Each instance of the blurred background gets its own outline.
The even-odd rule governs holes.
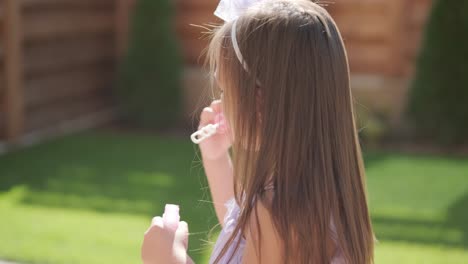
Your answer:
[[[203,51],[208,42],[203,26],[222,23],[212,15],[218,0],[0,0],[0,262],[31,263],[138,263],[142,237],[153,216],[162,214],[164,203],[181,204],[181,217],[189,223],[191,233],[189,253],[197,263],[207,263],[212,245],[219,231],[197,148],[188,139],[196,124],[199,111],[211,100],[207,73],[203,66]],[[446,0],[336,0],[322,2],[337,22],[345,41],[351,69],[351,80],[361,141],[365,157],[370,208],[377,239],[376,263],[468,263],[468,62],[468,1]]]

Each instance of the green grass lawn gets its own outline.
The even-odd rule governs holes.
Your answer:
[[[89,132],[60,139],[0,156],[0,258],[31,263],[87,263],[138,263],[141,240],[152,216],[161,214],[165,203],[177,203],[181,205],[181,217],[189,223],[191,234],[190,253],[197,263],[206,263],[210,253],[211,242],[214,238],[208,234],[216,223],[200,161],[196,155],[194,146],[187,140],[182,139],[106,132]],[[376,248],[376,263],[468,263],[468,159],[423,155],[405,155],[393,153],[370,153],[366,157],[370,203],[374,227],[379,241]]]

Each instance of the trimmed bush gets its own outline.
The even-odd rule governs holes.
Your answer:
[[[125,120],[142,127],[164,127],[172,125],[179,119],[181,100],[181,59],[175,34],[175,22],[173,16],[174,12],[173,1],[167,0],[138,0],[134,11],[131,27],[128,51],[123,61],[120,71],[119,80],[116,93],[121,113]]]
[[[439,0],[434,2],[433,8],[427,26],[418,62],[415,76],[410,94],[408,111],[410,119],[421,137],[434,139],[441,143],[458,143],[465,142],[468,138],[468,1],[450,0]]]

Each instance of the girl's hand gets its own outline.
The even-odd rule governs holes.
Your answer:
[[[179,222],[178,229],[174,231],[164,226],[163,219],[160,217],[154,217],[151,225],[145,233],[141,251],[141,257],[144,264],[182,264],[193,263],[187,254],[188,242],[188,227],[187,223],[183,221]]]
[[[220,158],[224,154],[228,151],[232,144],[229,134],[229,128],[224,131],[218,129],[216,134],[206,139],[199,144],[200,148],[203,158],[212,160],[216,160]],[[216,115],[222,114],[222,107],[221,100],[216,100],[211,103],[210,107],[205,107],[201,113],[200,120],[199,129],[209,124],[214,124],[215,122]]]

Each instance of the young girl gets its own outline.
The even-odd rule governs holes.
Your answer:
[[[222,93],[221,99],[202,111],[200,127],[214,123],[216,114],[223,113],[228,125],[228,131],[218,130],[217,134],[201,142],[200,147],[218,218],[223,227],[211,257],[210,263],[331,263],[366,264],[373,263],[374,238],[366,200],[364,169],[354,120],[350,87],[348,62],[342,39],[335,23],[325,9],[309,0],[265,0],[248,7],[244,12],[215,30],[208,52],[212,72]],[[175,235],[164,229],[159,218],[155,218],[154,223],[145,237],[142,254],[145,263],[191,263],[190,258],[185,254],[187,225],[183,223]],[[227,150],[232,147],[232,157]]]

